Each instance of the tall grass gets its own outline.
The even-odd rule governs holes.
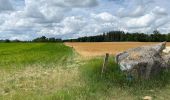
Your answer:
[[[81,68],[81,76],[84,80],[86,84],[85,89],[87,89],[87,98],[92,99],[106,99],[106,98],[110,100],[111,99],[127,99],[137,99],[137,100],[142,98],[142,96],[150,95],[151,96],[155,99],[159,99],[158,98],[156,94],[160,94],[160,91],[165,91],[163,90],[170,86],[170,72],[166,70],[161,72],[159,75],[153,77],[149,80],[140,80],[138,79],[128,80],[125,74],[121,72],[121,71],[118,65],[114,62],[114,58],[110,58],[109,65],[107,66],[107,70],[105,74],[101,76],[101,72],[102,64],[103,60],[100,58],[96,58],[96,59],[91,60]],[[113,95],[114,92],[119,92],[121,93],[117,93]],[[90,94],[94,94],[95,95],[90,95]],[[123,94],[123,98],[122,96]]]
[[[14,68],[19,68],[28,66],[37,64],[45,67],[51,67],[52,64],[60,64],[60,65],[65,63],[68,57],[70,57],[72,53],[72,49],[68,47],[67,47],[61,43],[1,43],[0,46],[0,68],[7,68],[11,69]]]
[[[170,87],[170,72],[168,71],[162,71],[160,74],[149,80],[139,80],[135,79],[131,80],[128,80],[125,74],[121,72],[121,71],[118,65],[114,62],[114,58],[110,58],[106,73],[101,76],[101,74],[103,59],[100,57],[86,61],[85,65],[79,66],[79,80],[77,81],[79,85],[75,85],[74,87],[70,87],[63,89],[60,91],[56,93],[55,97],[56,99],[69,100],[140,100],[145,96],[150,96],[154,99],[159,100],[169,99]]]
[[[40,100],[44,98],[51,100],[53,92],[54,93],[56,93],[56,91],[60,90],[70,83],[74,83],[73,81],[77,74],[76,68],[70,67],[71,65],[76,66],[72,63],[74,62],[74,57],[75,55],[73,51],[70,47],[68,47],[61,43],[3,43],[1,44],[0,45],[0,95],[0,100],[31,100]]]

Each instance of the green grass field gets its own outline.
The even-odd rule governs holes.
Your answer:
[[[26,66],[39,65],[46,67],[51,67],[51,64],[62,64],[66,62],[66,58],[70,57],[72,53],[72,49],[63,45],[64,44],[60,44],[48,43],[49,44],[43,43],[10,43],[12,44],[1,43],[0,46],[0,59],[1,57],[0,64],[0,68],[4,69],[5,68],[10,68],[8,69],[15,68],[13,69],[19,68],[26,67]]]
[[[77,54],[72,48],[68,47],[61,43],[6,43],[1,43],[0,46],[0,99],[3,100],[141,100],[145,96],[151,96],[155,100],[166,100],[170,99],[170,74],[167,70],[163,72],[155,78],[148,81],[137,80],[129,81],[126,79],[124,74],[122,74],[118,67],[114,62],[113,58],[110,58],[109,64],[106,72],[101,78],[101,69],[103,57],[98,57],[91,59],[86,59]]]

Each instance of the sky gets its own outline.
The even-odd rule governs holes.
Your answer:
[[[17,39],[22,40],[30,40],[40,36],[53,37],[65,39],[102,34],[104,32],[113,31],[119,30],[127,32],[144,32],[148,34],[152,33],[154,30],[158,30],[163,33],[167,33],[170,32],[170,9],[168,0],[0,0],[0,39],[9,39],[13,40]]]

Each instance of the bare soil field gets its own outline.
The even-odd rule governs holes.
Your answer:
[[[155,44],[159,42],[68,42],[64,44],[71,47],[72,47],[81,55],[87,57],[100,56],[105,54],[106,53],[112,54],[114,55],[118,53],[126,50],[132,48],[141,46]],[[168,41],[167,46],[170,46],[170,42],[169,43]]]

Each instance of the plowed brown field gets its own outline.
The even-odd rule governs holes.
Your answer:
[[[109,53],[114,55],[118,53],[128,49],[131,48],[147,45],[155,44],[158,42],[85,42],[87,43],[83,42],[85,43],[81,42],[66,42],[68,43],[64,43],[68,46],[72,47],[81,55],[86,57],[90,56],[88,57],[95,56],[100,56],[106,54],[104,53]],[[166,46],[170,46],[170,42],[166,44],[168,45]]]

